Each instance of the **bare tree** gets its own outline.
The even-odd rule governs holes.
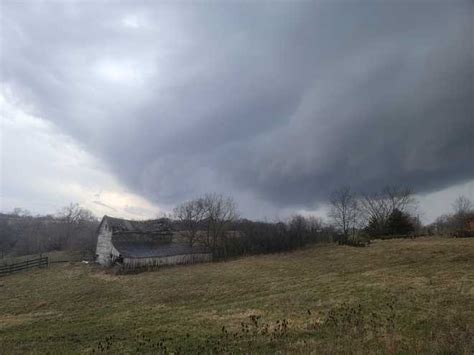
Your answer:
[[[10,251],[17,241],[17,235],[14,229],[8,222],[8,220],[4,219],[0,219],[0,259],[3,259],[5,254]]]
[[[199,241],[210,248],[215,254],[219,251],[225,255],[227,233],[228,229],[231,225],[238,217],[236,204],[232,198],[223,196],[218,194],[206,194],[205,196],[197,199],[186,202],[178,206],[174,210],[174,215],[181,225],[181,233],[188,241],[192,245]]]
[[[174,210],[174,215],[175,219],[179,221],[181,226],[181,231],[182,235],[186,238],[191,246],[193,246],[198,236],[199,229],[202,227],[203,222],[206,217],[206,211],[204,201],[202,198],[185,202],[178,206]]]
[[[304,245],[308,236],[308,224],[307,220],[304,216],[300,215],[294,215],[289,219],[288,224],[288,230],[290,235],[293,240],[292,242],[297,246],[301,246]]]
[[[453,219],[452,217],[453,223],[453,227],[457,229],[461,229],[465,228],[468,216],[472,213],[474,213],[474,208],[473,204],[466,196],[460,196],[453,202],[452,206],[454,211]]]
[[[343,233],[346,240],[350,233],[354,233],[355,229],[357,226],[359,215],[358,202],[356,196],[352,191],[351,188],[347,186],[334,191],[331,195],[329,202],[331,206],[328,216],[332,219],[334,226]]]
[[[417,202],[411,190],[412,189],[393,186],[387,186],[379,192],[377,192],[370,194],[363,194],[359,204],[361,213],[367,223],[376,233],[383,234],[386,232],[386,228],[387,222],[391,215],[396,211],[409,215],[414,214],[417,204]]]
[[[226,251],[226,233],[231,224],[238,218],[237,206],[234,200],[230,197],[225,197],[219,194],[207,194],[202,200],[205,213],[205,219],[207,227],[206,240],[206,244],[215,252],[220,248],[222,248],[225,257]]]
[[[382,194],[388,202],[389,210],[391,214],[395,210],[408,214],[413,214],[417,206],[417,201],[413,194],[413,192],[410,188],[404,187],[391,186],[387,186],[382,190]]]
[[[370,194],[363,194],[360,203],[361,212],[368,223],[375,222],[380,225],[384,224],[388,218],[391,212],[390,203],[381,192],[377,192]]]
[[[10,214],[14,216],[23,217],[30,217],[31,215],[30,211],[26,210],[28,209],[24,209],[17,207],[13,209],[13,210]]]
[[[319,233],[323,230],[324,226],[324,222],[322,218],[321,217],[311,216],[309,217],[307,217],[306,220],[308,227],[311,233]]]
[[[45,239],[46,239],[43,226],[45,217],[34,217],[27,214],[14,213],[10,214],[16,219],[16,222],[12,224],[12,228],[16,237],[16,241],[14,245],[14,253],[20,255],[36,254],[44,251],[45,247]]]
[[[472,212],[474,208],[474,206],[472,202],[466,197],[462,195],[461,195],[453,202],[452,207],[456,215],[466,215]]]
[[[20,255],[39,254],[50,251],[57,250],[64,250],[68,249],[82,252],[84,256],[94,253],[96,242],[96,231],[98,224],[98,220],[93,216],[91,212],[81,207],[77,204],[72,204],[60,210],[56,216],[48,215],[43,215],[33,216],[21,209],[15,209],[11,214],[2,214],[0,221],[0,255],[5,253],[13,255]]]
[[[57,222],[61,226],[59,234],[52,242],[57,244],[57,249],[63,249],[72,245],[70,244],[77,244],[81,242],[85,242],[90,243],[90,239],[93,238],[93,231],[97,221],[96,217],[88,210],[75,203],[71,203],[71,204],[61,209],[56,216]]]

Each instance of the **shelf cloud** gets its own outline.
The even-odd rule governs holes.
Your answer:
[[[368,192],[390,184],[408,185],[422,195],[474,180],[474,99],[473,32],[474,4],[470,1],[354,1],[186,3],[139,3],[43,2],[7,2],[2,4],[1,81],[22,109],[49,122],[104,164],[114,177],[131,191],[159,205],[171,205],[207,192],[219,192],[234,196],[244,210],[256,214],[255,200],[275,211],[287,209],[314,209],[324,204],[330,191],[342,185],[351,185],[358,191]]]

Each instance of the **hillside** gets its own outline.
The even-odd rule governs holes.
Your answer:
[[[377,241],[367,248],[357,248],[333,245],[319,245],[290,253],[248,257],[226,262],[174,267],[140,274],[119,276],[111,275],[96,267],[79,263],[55,265],[46,270],[37,270],[0,278],[0,353],[47,352],[59,353],[122,352],[128,353],[249,351],[273,353],[277,349],[294,352],[351,352],[394,352],[401,351],[474,353],[474,239],[419,238],[415,240],[397,240]]]

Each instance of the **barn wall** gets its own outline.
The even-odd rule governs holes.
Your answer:
[[[114,259],[120,256],[120,252],[115,248],[116,247],[112,245],[112,251],[111,249],[112,259]]]
[[[100,225],[99,231],[96,249],[96,260],[99,264],[107,266],[111,264],[112,260],[111,256],[113,248],[112,241],[111,242],[112,236],[112,231],[108,227],[106,221]]]
[[[201,262],[207,262],[212,261],[212,254],[208,253],[203,254],[191,254],[171,256],[164,257],[144,258],[124,258],[123,264],[128,268],[131,268],[153,266],[160,266],[182,264],[189,264]]]

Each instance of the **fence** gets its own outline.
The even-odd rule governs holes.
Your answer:
[[[23,270],[24,270],[30,269],[36,267],[42,268],[40,267],[47,267],[49,264],[48,257],[38,257],[40,258],[29,260],[28,260],[8,265],[0,266],[0,277],[6,275],[14,273]]]

